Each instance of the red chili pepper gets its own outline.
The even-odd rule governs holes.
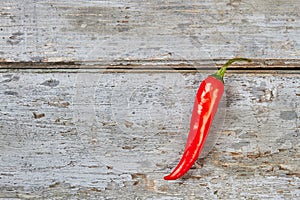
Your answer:
[[[196,96],[193,109],[190,125],[190,130],[186,145],[185,150],[182,157],[180,161],[172,173],[164,177],[165,180],[173,180],[177,179],[181,177],[190,169],[197,159],[200,154],[206,140],[211,124],[213,120],[218,107],[220,101],[224,91],[224,83],[223,78],[227,67],[234,62],[239,61],[245,61],[250,62],[250,59],[242,58],[235,58],[230,60],[225,64],[215,73],[209,76],[201,83]]]

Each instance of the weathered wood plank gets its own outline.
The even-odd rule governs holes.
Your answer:
[[[124,72],[141,71],[148,71],[146,72],[158,71],[175,70],[175,72],[183,71],[188,72],[196,71],[201,70],[206,70],[219,68],[229,60],[223,59],[209,59],[205,60],[201,59],[202,60],[193,60],[195,61],[187,60],[143,60],[127,61],[125,60],[118,64],[114,63],[106,64],[94,62],[4,62],[0,63],[0,68],[2,71],[6,69],[10,70],[13,69],[57,69],[65,71],[67,69],[75,71],[82,69],[85,71],[89,69],[100,69],[106,72],[119,72],[123,70]],[[288,73],[293,70],[300,70],[300,59],[251,59],[251,62],[236,62],[230,65],[229,70],[259,70],[260,72],[263,70],[284,70],[289,69]]]
[[[296,199],[300,197],[299,188],[299,156],[300,78],[299,73],[271,73],[228,73],[226,80],[226,115],[224,123],[221,123],[220,138],[210,154],[204,160],[204,167],[200,169],[193,168],[184,179],[173,182],[167,182],[162,179],[176,164],[184,147],[193,98],[199,83],[210,71],[191,73],[100,73],[96,70],[78,73],[41,73],[41,71],[20,70],[0,73],[0,198],[46,199],[74,199],[83,198],[106,199],[244,199]]]
[[[300,38],[300,2],[296,0],[278,1],[267,0],[263,2],[259,0],[247,1],[224,1],[212,0],[196,1],[192,0],[184,1],[155,0],[147,2],[138,0],[125,1],[121,0],[105,1],[91,1],[87,0],[62,2],[57,0],[30,1],[5,0],[1,2],[0,16],[0,60],[4,62],[32,61],[37,62],[93,62],[105,64],[118,64],[142,61],[173,61],[224,58],[231,58],[237,56],[253,58],[267,58],[300,59]]]

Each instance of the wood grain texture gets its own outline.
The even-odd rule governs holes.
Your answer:
[[[137,0],[125,1],[121,0],[105,1],[92,1],[88,0],[72,1],[47,0],[43,1],[25,0],[2,0],[0,11],[0,62],[85,62],[105,64],[123,64],[141,62],[154,62],[165,61],[180,63],[184,60],[188,61],[212,59],[226,59],[238,56],[263,59],[273,58],[290,59],[299,59],[300,55],[300,2],[296,0],[278,1],[267,0],[263,1],[258,0],[246,1],[237,0],[223,1],[215,0],[193,1],[165,0],[143,1]]]
[[[90,0],[70,1],[2,0],[0,9],[0,199],[249,199],[300,199],[300,169],[299,153],[300,87],[299,63],[300,59],[300,2],[296,0],[278,1],[207,0],[201,1],[158,0],[148,1],[130,0],[96,1]],[[228,59],[237,56],[251,58],[255,61],[249,64],[237,63],[231,67],[226,76],[226,95],[212,133],[219,138],[208,155],[181,180],[170,182],[164,181],[163,176],[171,171],[177,163],[184,148],[194,96],[200,81]]]
[[[192,73],[101,73],[96,70],[87,70],[79,73],[46,71],[22,70],[14,71],[1,71],[0,81],[0,198],[31,199],[190,199],[296,199],[300,197],[299,189],[300,179],[299,158],[300,73],[241,73],[242,71],[229,72],[226,77],[226,96],[224,109],[226,113],[224,122],[219,121],[219,138],[211,153],[206,158],[199,161],[203,168],[194,168],[182,179],[172,182],[163,181],[163,175],[169,173],[179,160],[184,147],[194,95],[201,80],[212,71],[204,71]]]

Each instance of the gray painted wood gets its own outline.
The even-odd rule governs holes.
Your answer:
[[[296,199],[300,197],[299,152],[300,80],[299,73],[258,72],[246,73],[242,71],[229,72],[226,77],[226,97],[222,110],[227,112],[219,119],[216,130],[220,137],[209,155],[199,163],[204,166],[194,168],[182,179],[170,182],[164,181],[163,176],[171,171],[179,160],[185,144],[194,95],[201,80],[212,71],[200,71],[193,73],[156,73],[139,73],[135,72],[121,73],[103,73],[96,70],[82,70],[79,74],[67,70],[63,71],[17,70],[2,70],[0,76],[0,198],[9,199],[191,199]]]
[[[149,62],[167,61],[180,63],[184,60],[198,60],[230,58],[240,56],[252,58],[299,59],[300,50],[300,2],[296,0],[278,1],[267,0],[263,1],[258,0],[246,1],[235,0],[225,1],[212,0],[196,1],[191,0],[185,1],[166,0],[144,1],[137,0],[125,1],[121,0],[107,1],[64,1],[2,0],[0,11],[0,60],[4,62],[32,62],[87,62],[105,64],[120,64],[140,61]]]
[[[201,1],[140,1],[136,0],[92,1],[57,1],[3,0],[0,9],[0,199],[11,199],[300,199],[299,154],[300,79],[299,75],[300,43],[300,5],[298,0],[276,1],[230,1],[207,0]],[[250,64],[239,63],[233,66],[226,76],[226,95],[211,134],[212,140],[219,136],[210,153],[181,180],[170,182],[163,181],[163,176],[171,171],[179,160],[185,144],[194,95],[201,80],[212,72],[203,68],[213,70],[227,59],[238,56],[252,58],[254,62]]]

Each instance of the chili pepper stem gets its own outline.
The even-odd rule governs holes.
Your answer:
[[[229,60],[213,75],[216,76],[220,79],[223,80],[223,78],[225,74],[227,67],[233,63],[239,61],[244,61],[251,62],[251,60],[246,58],[234,58]]]

